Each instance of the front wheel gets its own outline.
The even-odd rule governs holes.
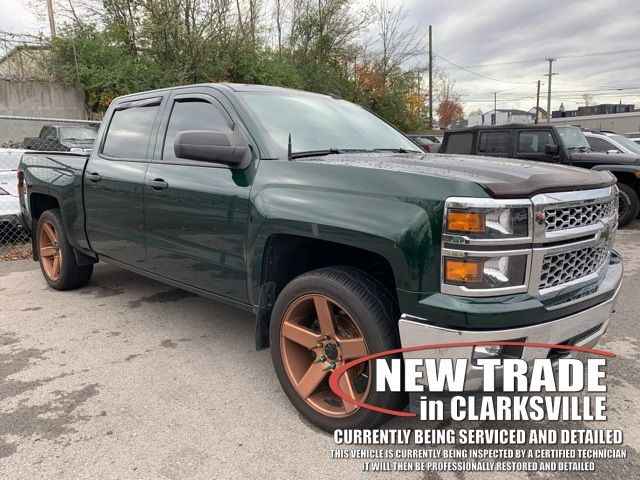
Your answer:
[[[619,191],[619,227],[624,227],[626,226],[636,219],[640,210],[640,202],[637,191],[631,186],[624,183],[618,183]]]
[[[81,287],[90,281],[93,270],[93,265],[78,265],[73,249],[68,241],[59,209],[46,210],[39,218],[36,233],[36,242],[41,270],[45,279],[50,286],[58,290],[63,290]]]
[[[383,414],[359,407],[342,400],[328,386],[329,375],[336,368],[350,361],[366,355],[399,347],[395,302],[384,287],[376,280],[362,271],[349,267],[338,266],[311,271],[292,280],[278,296],[272,314],[270,327],[271,353],[275,371],[285,393],[296,408],[311,422],[328,431],[340,428],[371,428],[390,418]],[[404,396],[391,392],[377,392],[373,386],[375,362],[366,362],[350,369],[340,379],[340,389],[359,401],[389,409],[400,409]]]

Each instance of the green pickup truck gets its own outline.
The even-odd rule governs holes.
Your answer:
[[[275,372],[287,397],[304,416],[324,429],[370,427],[381,423],[387,416],[343,401],[327,386],[330,372],[349,360],[390,349],[438,343],[511,340],[593,346],[606,330],[622,280],[622,259],[611,249],[617,225],[617,186],[611,173],[512,159],[425,154],[401,133],[365,109],[336,97],[265,86],[209,84],[171,88],[116,98],[108,110],[90,155],[67,153],[26,153],[19,166],[18,183],[22,220],[33,233],[34,254],[50,287],[61,290],[80,287],[89,282],[95,262],[104,261],[256,314],[256,348],[271,348]],[[557,349],[468,347],[411,352],[411,356],[443,356],[469,359],[468,390],[478,388],[474,360],[485,357],[558,358],[565,353]],[[342,377],[340,388],[354,399],[388,409],[401,409],[407,402],[403,394],[376,391],[373,386],[374,364],[365,362]],[[411,396],[408,407],[415,410],[417,399]]]

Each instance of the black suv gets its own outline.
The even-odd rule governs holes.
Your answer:
[[[617,178],[620,191],[619,224],[622,228],[632,222],[640,212],[640,155],[622,154],[611,155],[592,151],[584,134],[579,127],[567,126],[515,124],[508,125],[476,126],[446,131],[439,153],[467,154],[515,158],[554,163],[559,163],[597,170],[607,170],[614,174]]]

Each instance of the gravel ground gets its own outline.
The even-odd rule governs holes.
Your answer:
[[[252,315],[100,263],[88,287],[72,292],[56,292],[46,286],[36,263],[26,260],[0,263],[0,477],[14,479],[39,478],[172,478],[372,478],[361,472],[358,460],[330,460],[333,438],[305,422],[290,405],[274,378],[268,351],[254,351],[254,320]],[[558,428],[624,428],[629,458],[623,462],[599,462],[598,478],[640,478],[640,399],[639,382],[640,337],[637,325],[640,289],[640,222],[618,233],[617,248],[626,259],[625,279],[618,310],[601,346],[619,354],[609,366],[608,422],[596,425],[574,422],[561,424]],[[505,478],[547,478],[541,474],[426,474],[410,473],[402,478]],[[392,428],[432,428],[416,421],[397,419],[387,425]],[[594,478],[563,473],[554,478]],[[451,427],[477,427],[478,423],[466,422]],[[523,428],[543,428],[544,424],[530,424]],[[501,426],[490,422],[485,428]]]

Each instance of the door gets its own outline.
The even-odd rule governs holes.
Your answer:
[[[168,118],[164,120],[158,139],[166,132],[166,138],[158,143],[154,160],[147,170],[144,190],[147,233],[146,242],[149,267],[152,272],[210,292],[243,302],[247,301],[245,242],[249,211],[249,196],[253,164],[244,170],[235,170],[220,164],[179,159],[174,153],[174,139],[178,132],[189,130],[211,130],[225,133],[238,128],[222,105],[213,97],[205,94],[182,94],[171,97]]]
[[[145,248],[145,226],[143,205],[144,191],[144,178],[148,163],[148,155],[152,134],[161,103],[162,97],[124,103],[114,108],[102,144],[91,156],[85,171],[84,192],[87,236],[92,249],[99,254],[132,266],[143,269],[147,267]]]
[[[549,154],[545,153],[545,147],[548,145],[559,149],[558,144],[553,135],[551,130],[521,130],[517,132],[516,147],[516,157],[523,159],[555,163],[560,162],[560,154],[559,150],[554,154]]]

